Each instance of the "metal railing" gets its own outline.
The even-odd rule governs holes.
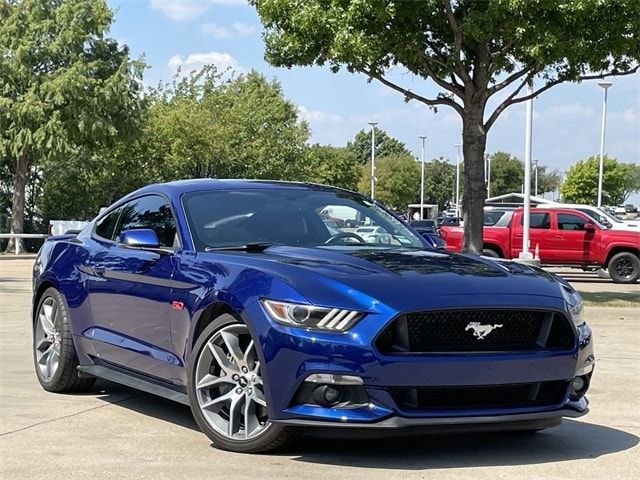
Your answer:
[[[6,233],[4,234],[0,233],[0,239],[23,238],[46,238],[50,236],[49,234],[36,234],[14,233]],[[19,242],[16,241],[14,244],[15,250],[15,255],[19,254]]]

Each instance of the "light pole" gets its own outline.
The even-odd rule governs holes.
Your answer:
[[[491,157],[488,153],[486,157],[487,161],[486,160],[487,170],[486,179],[487,185],[487,198],[490,198],[491,196],[490,183],[491,185]]]
[[[535,169],[534,172],[534,196],[537,197],[538,195],[538,164],[539,160],[537,159],[532,161]]]
[[[529,99],[526,103],[525,147],[524,185],[523,191],[524,195],[524,209],[522,250],[519,254],[519,258],[526,261],[534,258],[529,249],[530,210],[531,176],[532,133],[533,109],[533,99]],[[533,83],[529,80],[527,88],[527,95],[532,95],[533,91]]]
[[[598,189],[597,206],[601,207],[602,199],[603,171],[605,142],[606,118],[607,96],[608,88],[611,87],[612,83],[607,81],[598,82],[598,86],[603,89],[603,100],[602,113],[601,132],[600,153],[599,166]]]
[[[459,144],[454,146],[457,150],[456,174],[456,188],[455,192],[456,213],[456,217],[460,218],[460,209],[459,204],[460,196],[459,198],[460,182],[460,163],[462,154],[461,153],[462,145]]]
[[[424,178],[425,170],[424,172],[425,152],[425,143],[427,136],[425,135],[420,135],[418,138],[422,140],[421,159],[421,176],[420,199],[420,219],[423,220],[424,218]]]
[[[376,181],[375,172],[375,127],[377,126],[378,122],[371,121],[367,123],[371,126],[371,184],[370,191],[372,200],[375,199],[375,185]]]

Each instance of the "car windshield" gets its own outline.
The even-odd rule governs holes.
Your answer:
[[[249,245],[276,245],[346,247],[424,248],[424,242],[403,223],[382,207],[355,193],[324,187],[296,187],[290,188],[225,190],[217,189],[188,193],[183,196],[182,201],[196,248],[200,250]],[[375,230],[375,235],[362,235],[357,234]]]
[[[612,222],[617,223],[623,223],[621,219],[614,215],[601,208],[596,207],[604,216]]]

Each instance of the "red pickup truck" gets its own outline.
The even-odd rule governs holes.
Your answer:
[[[636,283],[640,276],[640,232],[607,229],[582,212],[571,209],[546,209],[538,207],[530,212],[530,248],[533,253],[538,248],[541,263],[547,265],[565,265],[586,268],[606,268],[615,283]],[[507,212],[492,226],[485,226],[483,237],[485,255],[494,257],[517,258],[522,246],[523,228],[523,208]],[[461,227],[451,226],[442,226],[440,232],[449,250],[461,251],[463,231]]]

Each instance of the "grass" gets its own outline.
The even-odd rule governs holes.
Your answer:
[[[623,307],[636,307],[640,308],[640,292],[636,293],[622,292],[587,292],[581,291],[580,293],[584,300],[587,306]]]

